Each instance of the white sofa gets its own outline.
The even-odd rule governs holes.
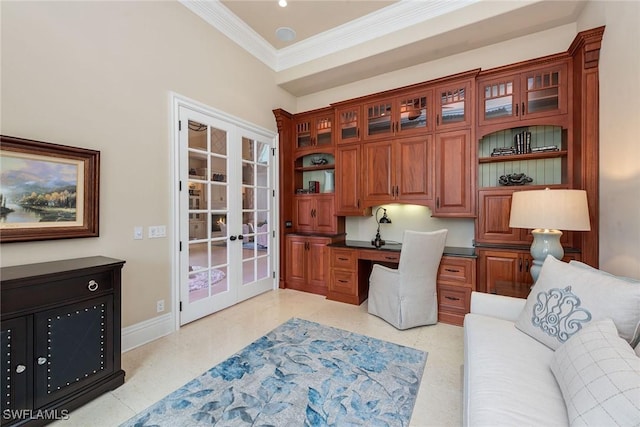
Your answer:
[[[610,321],[616,343],[610,347],[619,349],[631,372],[620,373],[621,381],[631,381],[630,386],[626,383],[623,399],[631,400],[631,404],[623,403],[622,409],[615,405],[615,422],[604,421],[602,425],[639,425],[640,418],[640,344],[635,347],[635,354],[628,342],[618,336],[617,325],[628,321],[619,317],[612,321],[606,310],[594,309],[589,313],[589,319],[570,337],[564,342],[556,344],[555,350],[535,339],[522,326],[530,317],[527,310],[538,298],[545,285],[556,288],[548,274],[543,277],[548,259],[543,266],[540,278],[532,290],[528,300],[476,292],[472,293],[470,313],[466,315],[464,322],[464,383],[463,426],[548,426],[589,425],[589,417],[580,418],[581,403],[569,398],[568,404],[563,394],[575,393],[568,389],[564,378],[556,379],[556,375],[564,376],[560,354],[578,345],[581,328],[585,335],[599,324]],[[631,322],[636,322],[633,341],[637,340],[640,311],[640,285],[636,282],[636,289],[625,287],[623,291],[627,306],[611,310],[624,312]],[[557,281],[560,286],[567,280],[577,288],[578,278],[585,272],[575,271],[576,267],[555,260],[554,268],[564,272]],[[595,304],[588,297],[581,296],[583,307]],[[587,274],[597,274],[599,278],[612,276],[592,272]],[[590,353],[583,349],[574,350],[578,354]],[[592,283],[595,276],[588,276],[586,281]],[[590,425],[599,425],[593,422],[593,416]],[[635,420],[627,424],[628,419]]]

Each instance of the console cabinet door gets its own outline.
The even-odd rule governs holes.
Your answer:
[[[428,201],[433,199],[433,156],[434,158],[432,139],[432,135],[413,137],[394,141],[396,154],[395,159],[396,164],[395,171],[396,195],[395,194],[396,201],[410,203],[417,202],[424,205]],[[368,169],[369,173],[377,171],[374,169]]]
[[[31,386],[33,375],[31,348],[31,322],[32,316],[24,316],[17,318],[2,321],[0,334],[1,368],[0,386],[2,403],[1,408],[3,414],[8,410],[16,410],[32,408],[31,393]],[[3,415],[2,419],[4,426],[6,420]]]
[[[35,406],[41,407],[63,396],[77,391],[89,383],[111,374],[114,368],[112,331],[113,325],[113,295],[107,295],[102,297],[35,314]]]
[[[365,208],[361,193],[361,154],[362,148],[360,144],[345,146],[338,146],[336,149],[336,167],[335,171],[336,187],[335,195],[336,211],[336,215],[345,216],[365,216],[371,214],[371,208]]]
[[[321,233],[331,234],[336,232],[337,222],[335,212],[334,194],[325,196],[317,196],[314,198],[315,206],[313,213],[313,219],[315,224],[314,231]]]

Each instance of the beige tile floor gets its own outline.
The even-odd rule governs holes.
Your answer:
[[[122,362],[126,375],[125,384],[70,413],[69,420],[55,422],[54,427],[84,427],[117,426],[128,419],[292,317],[301,318],[423,350],[429,353],[410,426],[461,426],[463,344],[461,327],[442,324],[399,331],[379,318],[368,314],[366,301],[360,307],[326,300],[321,296],[290,290],[278,290],[268,292],[182,327],[179,331],[123,354]]]

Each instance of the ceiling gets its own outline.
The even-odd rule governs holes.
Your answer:
[[[281,8],[276,0],[179,0],[184,5],[275,71],[279,85],[296,96],[302,96],[451,55],[574,22],[587,0],[335,0],[288,0],[288,7]],[[296,38],[287,43],[276,38],[276,29],[288,26],[296,32]]]

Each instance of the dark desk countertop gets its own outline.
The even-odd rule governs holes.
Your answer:
[[[347,240],[328,244],[329,247],[360,249],[371,249],[376,250],[376,248],[368,241]],[[471,247],[453,247],[445,246],[443,255],[452,256],[476,258],[475,248]],[[402,245],[401,243],[393,243],[389,242],[377,250],[384,251],[397,252],[401,251]]]

